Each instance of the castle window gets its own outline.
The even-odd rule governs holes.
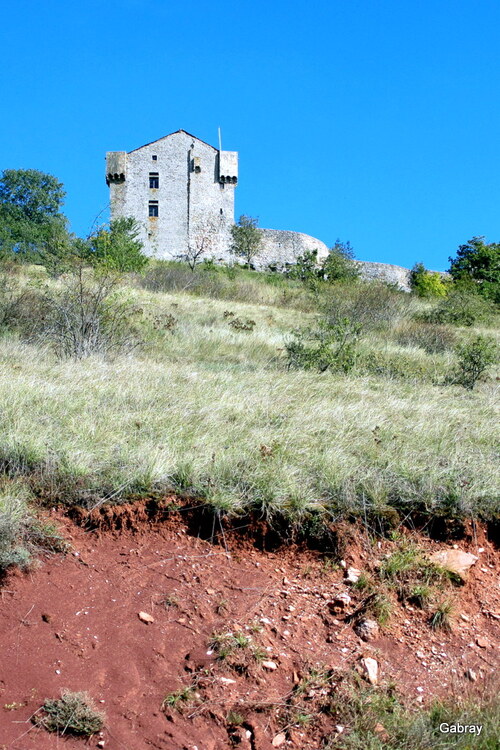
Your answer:
[[[158,201],[149,201],[148,212],[149,217],[158,217],[159,213]]]
[[[152,188],[159,188],[159,173],[155,172],[150,172],[149,175],[149,187]]]
[[[157,161],[157,156],[155,153],[153,156],[152,154],[152,159],[153,161]]]

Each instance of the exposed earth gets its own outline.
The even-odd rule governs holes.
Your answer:
[[[428,552],[456,547],[478,556],[463,586],[453,587],[454,613],[452,632],[430,629],[426,611],[396,602],[388,624],[367,642],[355,633],[351,616],[362,607],[367,594],[344,579],[350,567],[370,573],[394,547],[393,540],[374,541],[358,527],[345,525],[345,546],[340,564],[333,564],[320,552],[297,544],[279,545],[263,524],[252,529],[220,528],[216,544],[205,538],[216,531],[195,520],[185,502],[175,511],[176,498],[166,498],[152,510],[146,501],[98,509],[89,519],[83,511],[72,519],[60,510],[49,513],[71,546],[67,554],[44,555],[28,572],[9,571],[1,585],[0,634],[0,750],[54,750],[58,748],[104,747],[110,750],[221,750],[238,747],[242,750],[271,750],[275,747],[317,750],[324,736],[337,732],[335,718],[325,715],[310,723],[295,721],[290,696],[312,670],[350,670],[365,656],[377,660],[379,684],[393,682],[410,703],[425,705],[436,696],[458,694],[484,684],[500,667],[499,643],[500,601],[498,549],[481,526],[466,526],[461,537],[438,542],[419,534],[418,543]],[[88,692],[106,715],[105,728],[88,741],[49,733],[31,721],[45,699],[58,697],[63,689]],[[302,699],[313,709],[322,689],[312,686]]]

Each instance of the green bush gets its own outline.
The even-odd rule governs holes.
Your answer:
[[[140,271],[148,264],[148,259],[142,252],[143,243],[138,239],[139,231],[139,224],[133,217],[122,217],[111,222],[109,227],[102,227],[97,230],[82,247],[82,254],[92,265],[120,272],[135,272]]]
[[[457,346],[458,365],[452,382],[461,385],[467,389],[472,390],[477,382],[482,378],[490,366],[494,364],[498,361],[498,347],[495,341],[492,337],[488,337],[481,335],[477,335],[473,340]]]
[[[456,258],[450,258],[450,273],[455,280],[466,280],[474,284],[478,292],[486,298],[500,304],[500,243],[485,243],[483,236],[473,238],[463,245],[459,246]]]
[[[441,274],[427,270],[422,263],[417,263],[411,271],[410,278],[410,283],[413,291],[420,297],[428,298],[437,297],[445,297],[447,293],[447,286],[443,279]]]
[[[488,322],[496,313],[495,306],[489,301],[480,296],[476,290],[466,285],[456,285],[450,291],[446,297],[434,308],[419,317],[425,322],[469,327],[482,322]]]
[[[362,330],[361,325],[352,321],[348,317],[343,317],[334,322],[326,320],[321,320],[315,329],[298,329],[293,334],[293,338],[285,344],[289,368],[315,369],[321,372],[328,370],[347,373],[353,368],[356,360],[356,345]]]

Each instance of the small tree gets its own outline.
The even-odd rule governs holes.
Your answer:
[[[453,382],[471,390],[473,389],[477,381],[481,379],[489,367],[498,361],[498,347],[495,341],[492,337],[487,337],[482,335],[478,335],[471,341],[463,344],[457,347],[458,361],[458,367]]]
[[[106,356],[113,353],[130,351],[138,345],[137,333],[133,325],[132,318],[136,310],[130,302],[118,294],[119,275],[105,268],[94,271],[80,264],[72,273],[62,278],[61,288],[55,292],[49,288],[45,294],[43,315],[38,324],[38,332],[41,339],[53,345],[59,356],[79,359],[93,355]]]
[[[148,259],[142,252],[143,243],[138,239],[140,229],[137,220],[132,217],[122,217],[112,221],[108,227],[101,227],[90,237],[87,243],[86,259],[93,265],[103,267],[120,272],[139,271],[148,263]]]
[[[15,170],[9,169],[0,174],[0,254],[4,257],[12,257],[29,262],[45,264],[46,259],[52,261],[71,242],[66,228],[67,221],[60,211],[65,195],[63,186],[54,176],[33,169],[27,170]]]
[[[412,269],[410,275],[410,284],[412,289],[418,296],[426,298],[437,297],[444,297],[447,293],[446,285],[438,272],[432,272],[426,269],[422,263],[416,263]]]
[[[329,254],[322,263],[321,272],[322,277],[329,282],[345,282],[352,281],[359,277],[360,273],[355,261],[354,260],[354,253],[349,241],[343,242],[338,238],[333,247],[329,250]]]
[[[474,237],[465,244],[460,246],[455,258],[449,258],[451,264],[449,271],[454,280],[473,280],[479,292],[484,296],[500,304],[500,243],[485,243],[483,236]]]
[[[208,220],[198,222],[190,235],[188,249],[186,253],[180,255],[179,258],[187,263],[190,269],[194,272],[197,265],[206,259],[208,260],[214,253],[217,248],[217,243],[219,235],[219,227],[215,219],[206,219]]]
[[[245,259],[247,266],[251,268],[252,262],[259,252],[262,241],[262,231],[257,227],[258,219],[243,215],[241,215],[237,224],[233,225],[231,229],[232,242],[231,249],[232,253]]]

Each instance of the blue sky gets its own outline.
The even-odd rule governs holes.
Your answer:
[[[421,260],[430,268],[444,269],[459,245],[474,235],[485,235],[489,241],[500,241],[500,116],[498,40],[500,4],[495,0],[317,0],[313,3],[273,0],[174,3],[163,0],[87,0],[80,6],[58,0],[18,0],[2,7],[0,86],[3,113],[0,119],[0,168],[36,168],[56,175],[68,190],[65,210],[74,232],[85,234],[109,200],[103,174],[106,150],[131,150],[181,128],[217,146],[217,126],[222,128],[223,147],[240,153],[240,181],[237,189],[236,212],[257,216],[262,227],[304,231],[332,245],[337,237],[351,242],[358,258],[410,266]]]

